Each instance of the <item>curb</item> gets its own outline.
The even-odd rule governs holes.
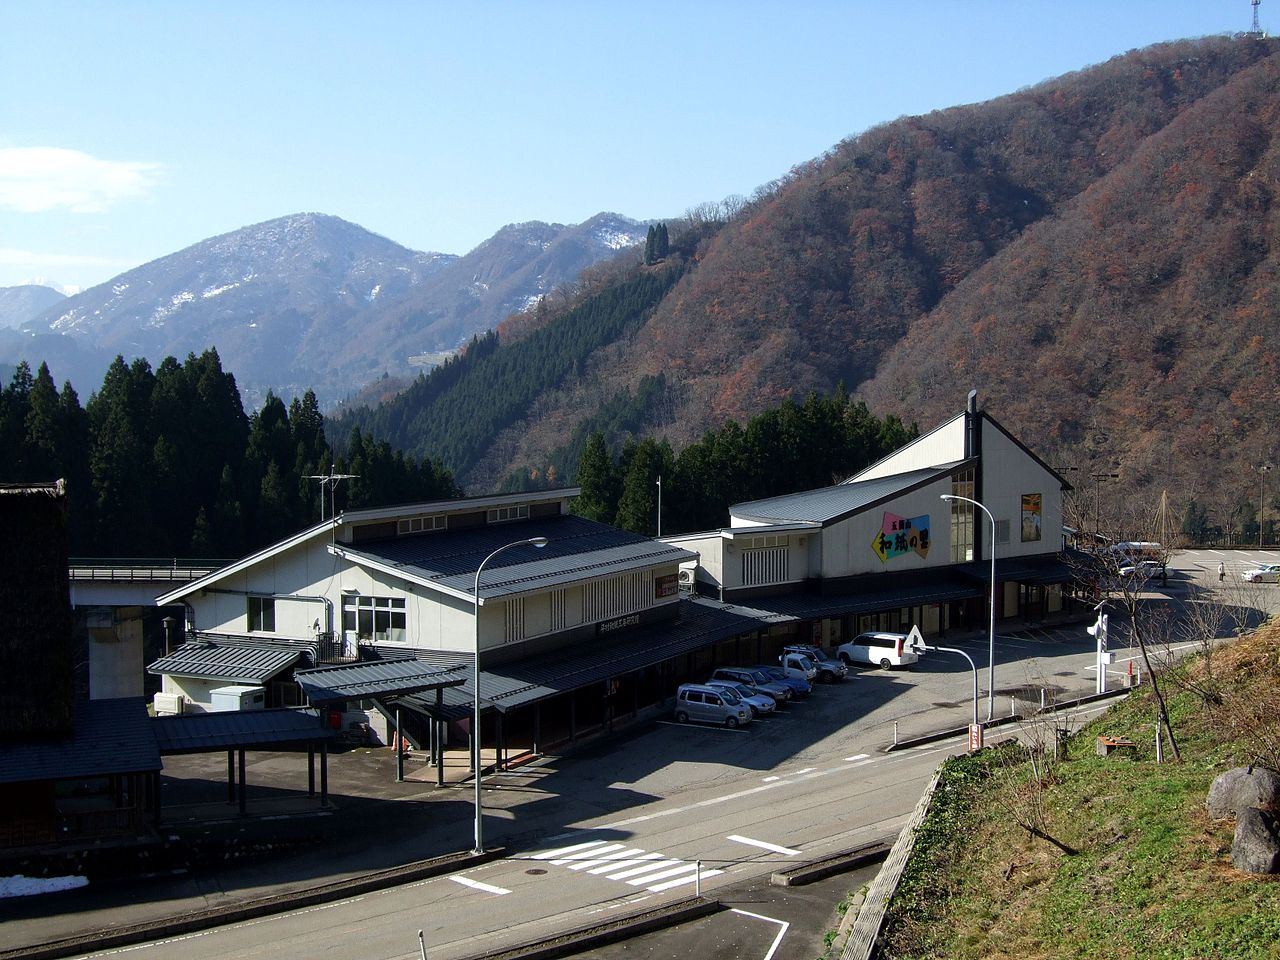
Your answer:
[[[984,729],[989,729],[1028,719],[1032,716],[1047,716],[1062,710],[1114,698],[1119,699],[1131,693],[1133,688],[1124,688],[1100,694],[1093,694],[1053,704],[1042,713],[1038,710],[1026,717],[1016,715],[997,718],[983,724]],[[933,732],[909,739],[899,741],[883,748],[881,752],[890,753],[957,737],[964,737],[968,735],[969,725]]]
[[[878,840],[782,871],[773,872],[770,877],[770,885],[788,887],[808,884],[873,863],[881,862],[886,859],[891,848],[891,840]]]
[[[656,930],[670,927],[720,911],[722,907],[719,901],[698,897],[689,897],[661,907],[619,917],[600,923],[585,926],[532,943],[497,951],[465,956],[462,960],[549,960],[579,953]]]
[[[434,877],[501,858],[505,851],[502,847],[480,853],[453,854],[379,871],[292,892],[201,910],[180,916],[104,930],[17,948],[0,949],[0,960],[52,960],[87,952],[123,947],[157,939],[162,939],[318,904],[331,902],[413,881]]]

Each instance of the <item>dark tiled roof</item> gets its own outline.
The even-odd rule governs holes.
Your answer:
[[[272,709],[260,710],[190,714],[154,718],[151,722],[162,755],[208,752],[235,748],[258,749],[332,739],[337,732],[323,726],[318,712],[313,710]]]
[[[802,593],[756,598],[741,601],[738,607],[771,622],[831,617],[981,596],[988,584],[978,582],[958,571],[952,570],[908,575],[888,575],[871,578],[859,589],[830,594]]]
[[[1076,572],[1084,573],[1090,566],[1088,555],[1076,551],[1023,557],[1000,557],[997,549],[996,566],[996,577],[999,582],[1013,581],[1025,583],[1064,583],[1071,580]],[[988,585],[990,581],[991,565],[989,560],[968,563],[959,568],[963,574]]]
[[[506,550],[485,565],[481,580],[482,599],[516,593],[662,564],[670,564],[697,559],[697,554],[668,544],[574,516],[565,515],[475,528],[405,536],[354,544],[339,544],[341,551],[355,558],[364,557],[404,571],[407,575],[467,594],[473,590],[475,571],[487,556],[505,544],[544,535],[549,542],[543,549],[525,545]]]
[[[605,641],[597,640],[523,660],[482,668],[480,699],[504,712],[563,693],[583,688],[711,645],[719,641],[761,628],[762,622],[713,601],[681,601],[679,617],[670,622],[645,625]],[[474,688],[469,671],[464,685],[443,691],[444,710],[437,710],[434,696],[409,696],[398,701],[412,709],[449,719],[468,715]]]
[[[187,643],[172,653],[154,662],[147,668],[149,673],[249,684],[260,684],[294,665],[306,651],[299,645],[273,644],[269,641],[255,642],[230,642],[201,639]]]
[[[730,512],[734,517],[772,523],[799,522],[813,522],[826,523],[842,519],[872,505],[902,493],[916,486],[950,474],[955,465],[947,464],[881,478],[848,483],[751,502],[733,505]]]
[[[77,702],[74,706],[73,732],[67,737],[0,744],[0,783],[14,783],[94,777],[118,774],[157,771],[161,769],[160,756],[144,698],[120,698]]]
[[[460,670],[456,671],[416,659],[389,659],[322,667],[298,672],[294,674],[309,702],[315,705],[367,698],[382,698],[409,694],[460,684],[463,680]]]

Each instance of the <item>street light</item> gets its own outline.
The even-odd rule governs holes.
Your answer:
[[[1265,514],[1265,474],[1273,468],[1269,463],[1259,468],[1260,478],[1259,528],[1259,548],[1263,548],[1263,537]]]
[[[975,500],[957,495],[943,494],[939,497],[945,501],[960,501],[969,503],[981,509],[991,521],[991,576],[988,679],[988,709],[987,722],[992,722],[994,715],[994,654],[996,589],[995,556],[996,525],[994,517],[984,505]]]
[[[492,552],[481,562],[475,574],[473,594],[474,622],[474,707],[472,725],[472,759],[474,778],[474,800],[475,812],[474,835],[474,853],[483,854],[481,772],[480,735],[481,712],[480,689],[480,644],[479,611],[480,605],[479,590],[481,573],[488,562],[502,552],[520,546],[531,545],[537,548],[545,547],[548,542],[546,537],[539,536],[505,544]]]

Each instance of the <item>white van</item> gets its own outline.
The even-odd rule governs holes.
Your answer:
[[[855,662],[876,665],[884,669],[891,669],[897,667],[907,667],[919,661],[919,655],[907,647],[908,634],[888,632],[867,632],[859,635],[852,640],[838,646],[836,653],[840,660],[846,664]]]
[[[732,690],[699,684],[683,684],[678,688],[674,713],[677,722],[686,723],[692,720],[720,724],[732,728],[751,723],[752,715],[749,706]]]

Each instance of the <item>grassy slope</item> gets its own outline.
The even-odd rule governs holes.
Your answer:
[[[1193,694],[1178,692],[1170,705],[1185,763],[1154,764],[1153,706],[1146,694],[1134,696],[1086,728],[1070,742],[1066,761],[1056,765],[1044,796],[1049,833],[1081,852],[1069,856],[1012,824],[1008,805],[1024,803],[1028,793],[1025,761],[1001,768],[994,752],[951,761],[887,919],[888,957],[1006,958],[1280,958],[1280,878],[1256,877],[1234,871],[1229,860],[1235,821],[1213,822],[1205,814],[1204,800],[1215,775],[1248,760],[1247,746],[1223,728],[1221,708],[1212,715]],[[1236,678],[1226,686],[1254,699],[1280,680],[1280,624],[1271,623],[1214,658],[1214,674]],[[1135,760],[1094,756],[1097,734],[1127,735],[1141,744]]]

